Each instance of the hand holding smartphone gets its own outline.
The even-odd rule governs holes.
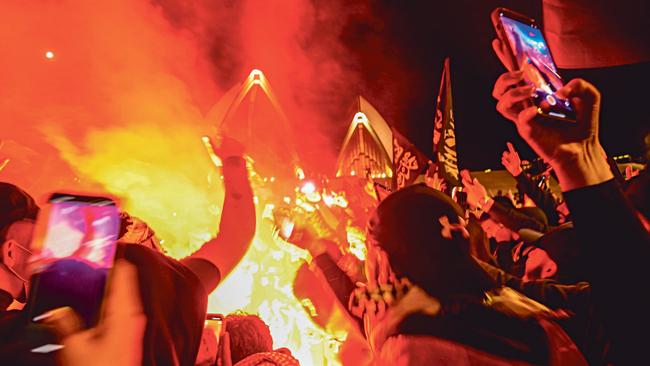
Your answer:
[[[41,315],[49,311],[60,307],[69,306],[78,314],[83,322],[83,327],[88,328],[95,326],[99,318],[105,293],[105,287],[109,272],[113,266],[120,220],[119,211],[114,201],[108,198],[55,193],[49,198],[49,204],[38,217],[35,231],[34,254],[31,260],[33,271],[28,311],[31,319],[37,322]]]
[[[217,338],[221,337],[225,331],[224,326],[224,317],[222,314],[214,313],[207,313],[205,323],[206,328],[212,330]]]
[[[525,84],[535,87],[531,97],[532,101],[538,108],[538,113],[545,117],[565,121],[576,121],[575,111],[569,100],[560,98],[555,94],[563,85],[563,81],[559,75],[548,46],[543,34],[534,20],[511,10],[503,8],[496,8],[491,15],[492,21],[499,39],[505,47],[509,61],[504,65],[513,71],[522,71]]]
[[[222,314],[208,313],[206,316],[206,328],[214,332],[217,341],[216,346],[216,352],[215,356],[216,360],[215,366],[232,366],[231,358],[229,334],[227,333],[225,318]]]

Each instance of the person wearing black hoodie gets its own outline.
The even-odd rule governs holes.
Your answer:
[[[591,286],[594,304],[602,319],[607,333],[611,338],[610,360],[615,364],[635,365],[647,358],[647,341],[644,335],[650,327],[650,299],[645,292],[649,278],[645,270],[650,254],[650,235],[639,218],[637,212],[622,192],[614,177],[598,135],[599,127],[600,93],[594,86],[581,79],[573,79],[556,93],[558,97],[569,99],[576,110],[576,123],[567,124],[544,120],[530,101],[530,87],[519,84],[523,77],[520,72],[510,71],[500,76],[495,84],[493,95],[498,101],[497,110],[515,124],[519,133],[539,156],[550,164],[557,176],[572,217],[579,240],[584,265],[584,274]],[[506,46],[496,39],[492,46],[502,62],[509,70],[514,70],[507,56]]]

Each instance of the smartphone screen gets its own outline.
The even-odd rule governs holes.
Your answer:
[[[523,71],[526,82],[535,87],[533,98],[534,103],[546,114],[551,117],[569,120],[575,120],[575,113],[568,99],[560,99],[555,94],[563,85],[563,81],[559,75],[544,37],[540,29],[535,24],[529,24],[508,17],[501,12],[499,15],[503,31],[516,60],[518,69]]]
[[[205,325],[205,327],[213,331],[218,340],[219,336],[220,337],[223,331],[223,315],[219,314],[208,313],[206,316]]]
[[[113,265],[120,220],[118,208],[112,200],[103,197],[80,196],[64,194],[53,194],[45,211],[38,219],[34,243],[35,253],[31,260],[33,271],[29,305],[30,315],[32,319],[52,309],[68,306],[75,310],[88,328],[94,326],[98,322],[108,274]]]

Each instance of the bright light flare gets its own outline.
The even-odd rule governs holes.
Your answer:
[[[304,183],[300,190],[302,193],[308,195],[313,193],[316,191],[316,187],[314,183],[312,182],[308,182]]]
[[[45,58],[49,60],[52,60],[55,56],[54,52],[49,50],[45,52]]]
[[[296,167],[294,171],[296,175],[296,177],[300,180],[304,180],[305,178],[305,174],[302,168],[298,167]]]
[[[356,124],[363,124],[367,125],[369,122],[369,121],[366,115],[362,112],[357,112],[354,117],[353,119]]]
[[[312,182],[308,181],[308,182],[304,183],[302,187],[301,186],[300,191],[308,201],[312,203],[316,203],[320,201],[321,199],[321,195],[317,190],[317,189],[316,185]]]
[[[280,225],[280,234],[282,238],[290,238],[293,232],[295,224],[293,221],[285,217]]]
[[[330,207],[334,206],[338,206],[342,208],[347,208],[348,206],[348,202],[343,195],[341,195],[334,193],[330,193],[332,194],[324,194],[323,197],[323,202],[324,202],[326,206]]]
[[[261,85],[264,81],[264,75],[262,71],[258,69],[253,69],[249,75],[249,79],[251,80],[253,84],[256,84]]]
[[[316,207],[310,203],[305,201],[300,198],[296,198],[295,201],[296,206],[297,206],[301,208],[307,212],[312,212],[316,211]]]
[[[354,226],[348,226],[346,230],[347,238],[349,245],[349,249],[351,253],[361,260],[365,260],[367,256],[366,237],[365,232],[359,228]]]
[[[334,204],[335,200],[331,195],[327,195],[327,194],[323,196],[323,202],[324,202],[326,206],[330,207]]]

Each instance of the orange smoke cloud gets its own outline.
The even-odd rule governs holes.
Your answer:
[[[280,101],[288,116],[294,130],[294,135],[299,137],[295,144],[305,166],[312,170],[333,174],[335,159],[350,118],[348,114],[354,98],[362,88],[361,78],[356,69],[354,59],[339,39],[350,16],[359,12],[365,8],[348,6],[346,2],[319,2],[308,0],[291,0],[276,2],[250,0],[241,3],[237,12],[240,18],[230,43],[239,45],[238,51],[223,56],[240,59],[244,73],[253,68],[261,69],[271,81]]]
[[[310,0],[224,2],[216,5],[211,1],[186,2],[181,0],[87,1],[82,0],[36,1],[4,0],[0,17],[0,116],[0,179],[20,185],[38,197],[56,190],[108,192],[120,198],[122,208],[150,223],[172,257],[187,255],[217,230],[222,194],[219,174],[211,164],[199,137],[214,133],[217,122],[205,116],[226,90],[243,80],[253,67],[265,71],[298,138],[294,143],[306,169],[332,174],[338,149],[348,123],[347,111],[361,83],[353,62],[338,40],[348,16],[361,10],[347,8],[342,1],[315,5]],[[236,273],[225,281],[221,294],[211,296],[211,307],[223,311],[239,308],[259,313],[272,325],[277,345],[293,347],[307,363],[323,357],[322,341],[330,336],[313,324],[291,292],[291,284],[304,255],[258,235],[253,247]],[[268,126],[253,132],[272,138],[277,129]],[[277,271],[273,274],[263,274],[260,269]],[[272,281],[261,287],[258,281]]]
[[[37,194],[56,189],[95,189],[99,186],[123,199],[122,205],[133,214],[143,216],[158,230],[161,237],[178,244],[178,251],[186,250],[194,232],[214,232],[217,218],[195,213],[208,211],[208,202],[212,201],[205,177],[212,169],[199,142],[202,132],[210,130],[204,124],[200,105],[219,95],[211,79],[200,77],[210,73],[210,65],[191,38],[169,25],[159,9],[144,2],[98,2],[76,1],[50,2],[10,2],[3,7],[1,35],[8,52],[0,61],[0,83],[4,86],[0,92],[0,111],[3,116],[3,140],[27,147],[35,151],[30,169],[39,169],[42,157],[50,157],[48,169],[52,174],[40,182],[30,182],[30,172],[15,166],[16,180],[33,187]],[[7,167],[8,174],[14,168],[10,162]],[[180,197],[168,192],[183,192]]]

